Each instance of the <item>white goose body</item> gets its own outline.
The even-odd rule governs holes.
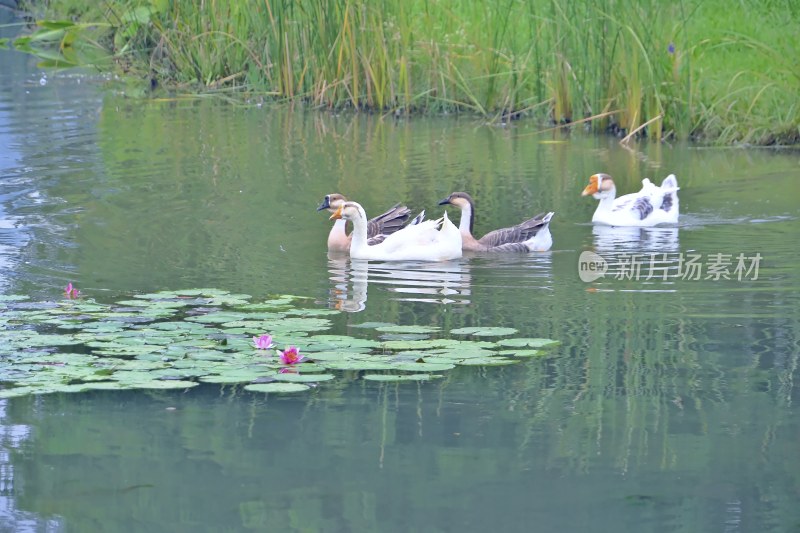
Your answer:
[[[367,232],[369,245],[381,242],[389,234],[401,228],[407,221],[409,225],[417,224],[424,219],[424,210],[409,222],[411,212],[409,208],[398,203],[385,212],[367,222]],[[351,246],[352,234],[348,234],[346,230],[347,221],[343,219],[335,220],[327,239],[327,247],[330,252],[348,252]],[[333,193],[326,196],[316,211],[327,210],[332,213],[347,200],[342,194]]]
[[[330,218],[349,220],[353,223],[352,239],[350,249],[351,258],[358,259],[392,261],[441,261],[459,258],[462,256],[462,245],[461,234],[456,226],[449,221],[446,214],[439,220],[429,220],[405,227],[385,237],[382,242],[370,245],[367,239],[367,217],[362,207],[355,202],[345,202]]]
[[[591,176],[589,185],[582,192],[583,196],[591,195],[600,202],[592,218],[592,223],[614,226],[630,226],[647,227],[662,224],[677,224],[679,215],[679,202],[677,193],[679,189],[676,178],[673,174],[664,179],[660,187],[645,178],[642,182],[642,188],[639,192],[626,195],[616,198],[616,186],[609,175],[600,173]]]

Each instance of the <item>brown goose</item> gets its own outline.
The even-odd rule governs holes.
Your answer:
[[[552,237],[549,230],[549,223],[554,213],[543,213],[514,226],[491,231],[479,239],[475,239],[472,233],[473,229],[475,208],[473,198],[465,192],[454,192],[446,198],[440,201],[439,205],[452,205],[461,209],[461,217],[459,228],[462,235],[462,245],[464,251],[484,252],[520,252],[543,251],[549,250],[552,245]]]
[[[367,221],[367,237],[369,246],[383,242],[386,236],[402,228],[409,218],[411,213],[409,208],[398,203],[387,211]],[[337,219],[329,234],[327,243],[328,251],[347,252],[351,249],[352,233],[346,234],[346,219]],[[325,196],[317,211],[325,209],[333,213],[348,200],[339,193],[333,193]],[[424,210],[409,223],[416,224],[424,219]]]

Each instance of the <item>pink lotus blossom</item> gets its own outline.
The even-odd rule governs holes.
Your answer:
[[[72,283],[70,281],[67,286],[65,288],[65,296],[69,299],[77,298],[80,296],[80,292],[77,288],[73,287]]]
[[[260,336],[253,336],[253,341],[255,348],[264,350],[272,348],[274,346],[271,335],[267,334],[263,334]]]
[[[305,359],[305,356],[300,355],[297,346],[290,345],[283,351],[278,351],[280,359],[283,364],[292,365],[300,362]]]

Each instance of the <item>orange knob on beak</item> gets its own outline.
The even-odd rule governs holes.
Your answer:
[[[590,182],[583,190],[581,195],[584,196],[592,195],[598,192],[599,188],[598,187],[598,179],[596,175],[590,176]]]

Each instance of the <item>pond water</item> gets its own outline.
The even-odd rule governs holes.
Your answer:
[[[134,98],[93,73],[41,71],[30,57],[0,49],[0,292],[57,300],[68,280],[97,301],[112,301],[142,292],[210,287],[264,297],[286,293],[310,296],[316,306],[339,309],[333,333],[351,333],[353,325],[373,321],[442,327],[508,326],[525,336],[557,338],[563,344],[543,357],[504,367],[459,367],[428,383],[385,384],[361,380],[357,371],[296,395],[253,394],[232,386],[202,385],[184,392],[111,391],[0,399],[0,530],[7,531],[614,531],[800,531],[800,423],[795,382],[800,345],[800,270],[796,254],[800,224],[800,159],[798,152],[755,149],[709,149],[669,144],[621,148],[613,138],[538,132],[535,124],[488,125],[469,117],[396,119],[369,114],[343,115],[294,107],[236,106],[217,99]],[[438,201],[454,190],[467,190],[477,199],[477,233],[512,224],[544,210],[554,210],[552,252],[525,255],[477,256],[439,264],[357,264],[326,253],[327,216],[314,211],[326,193],[346,193],[374,215],[399,201],[438,218]],[[596,202],[579,194],[595,171],[612,174],[621,192],[637,191],[642,178],[679,177],[682,218],[678,228],[603,231],[589,224]],[[606,276],[586,283],[579,276],[579,255],[589,250],[609,263]],[[718,253],[728,278],[709,275]],[[699,277],[683,275],[692,257],[703,269]],[[740,253],[747,269],[735,270]]]

